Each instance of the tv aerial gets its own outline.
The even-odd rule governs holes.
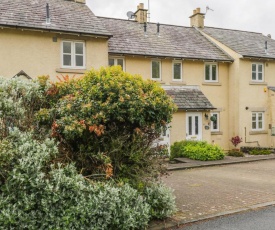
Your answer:
[[[206,13],[205,13],[206,15],[209,10],[211,11],[215,11],[208,6],[206,6]]]
[[[131,11],[128,11],[127,14],[128,20],[133,19],[135,18],[135,14]]]

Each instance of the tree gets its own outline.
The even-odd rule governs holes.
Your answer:
[[[152,81],[144,81],[141,76],[133,76],[122,71],[120,67],[112,67],[108,68],[102,68],[98,71],[92,70],[79,79],[70,79],[64,76],[63,80],[57,83],[53,83],[46,93],[47,95],[48,105],[40,110],[37,114],[37,118],[40,123],[40,128],[44,126],[51,127],[51,135],[60,141],[60,150],[63,154],[61,160],[74,160],[78,169],[85,175],[89,175],[93,176],[103,174],[108,177],[113,176],[119,179],[139,181],[141,177],[144,179],[159,171],[159,149],[152,147],[152,143],[160,134],[162,128],[171,121],[172,116],[176,109],[172,100],[158,84]]]

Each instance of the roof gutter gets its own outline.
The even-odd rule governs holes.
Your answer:
[[[271,60],[275,61],[275,57],[266,57],[252,56],[244,55],[243,54],[242,59],[251,59],[264,60],[268,61]]]
[[[79,36],[84,36],[100,38],[105,38],[109,39],[114,36],[113,35],[97,34],[87,33],[83,33],[75,31],[71,31],[59,30],[43,28],[27,27],[14,25],[10,25],[0,24],[0,28],[3,29],[5,28],[10,29],[14,29],[30,31],[41,32],[46,32],[53,33],[70,35]]]
[[[190,57],[184,57],[172,56],[154,55],[139,54],[131,53],[123,53],[113,52],[109,52],[109,55],[112,56],[131,56],[136,57],[134,56],[149,58],[169,59],[187,60],[194,61],[214,62],[224,62],[233,63],[233,60],[225,59],[219,59],[221,60],[213,59],[196,58]]]

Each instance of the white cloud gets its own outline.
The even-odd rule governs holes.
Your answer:
[[[205,26],[217,27],[250,31],[263,33],[264,35],[271,34],[275,38],[275,19],[273,11],[275,8],[275,1],[271,0],[191,0],[150,0],[151,22],[159,22],[161,23],[178,25],[189,26],[189,17],[195,8],[200,7],[202,12],[205,12],[207,5],[215,11],[208,11],[205,21]],[[126,13],[129,11],[135,11],[137,6],[140,2],[144,2],[146,9],[148,5],[148,0],[143,1],[139,0],[87,0],[87,4],[97,16],[113,17],[127,19]]]

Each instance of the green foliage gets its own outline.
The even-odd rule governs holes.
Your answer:
[[[244,157],[244,153],[242,151],[234,150],[235,149],[231,150],[227,153],[228,156],[239,157]]]
[[[274,148],[264,147],[255,147],[247,146],[243,146],[240,148],[242,152],[247,153],[251,152],[253,150],[260,150],[258,151],[265,150],[269,150],[270,152],[274,152]]]
[[[44,90],[41,86],[38,82],[29,81],[25,81],[17,79],[8,79],[0,78],[0,120],[1,118],[0,127],[0,139],[8,136],[10,130],[16,127],[23,131],[35,129],[34,115],[40,108],[44,103]]]
[[[46,140],[42,142],[35,141],[30,134],[22,134],[16,131],[10,139],[6,140],[9,144],[5,144],[6,154],[5,161],[7,165],[12,165],[5,174],[5,184],[1,186],[0,199],[0,223],[1,229],[112,229],[143,229],[147,224],[150,217],[149,213],[150,207],[145,201],[142,196],[128,185],[116,185],[112,183],[93,183],[77,173],[76,168],[71,164],[65,165],[59,164],[53,164],[54,157],[57,153],[57,148],[53,140]]]
[[[162,219],[168,217],[172,216],[176,211],[177,209],[175,203],[175,197],[172,190],[164,185],[160,183],[156,183],[150,185],[145,188],[144,195],[148,204],[150,205],[150,214],[152,218]]]
[[[171,148],[171,153],[172,159],[176,157],[186,157],[195,160],[208,161],[215,160],[219,160],[223,159],[225,155],[220,147],[219,147],[215,145],[208,144],[207,142],[199,141],[182,141],[180,142],[176,142]]]
[[[103,68],[98,71],[92,70],[80,79],[74,79],[70,80],[66,78],[61,82],[52,85],[47,92],[47,97],[48,105],[43,108],[38,112],[36,117],[40,124],[40,127],[46,127],[52,130],[52,136],[57,138],[64,152],[64,156],[76,162],[76,166],[84,175],[99,174],[104,174],[106,170],[106,165],[111,164],[114,170],[113,172],[115,177],[119,178],[126,172],[128,178],[135,177],[146,173],[150,173],[152,167],[157,166],[153,161],[157,161],[157,150],[151,148],[153,142],[160,134],[161,128],[171,121],[175,106],[172,100],[156,82],[143,80],[140,76],[133,76],[122,71],[120,67],[112,67],[110,68]],[[149,164],[153,164],[149,171]]]
[[[173,160],[174,158],[187,157],[184,154],[184,147],[187,145],[197,145],[198,143],[198,141],[184,140],[183,141],[175,142],[174,143],[171,147],[170,160]]]
[[[249,151],[248,154],[253,155],[267,155],[271,154],[271,151],[267,149],[253,149]]]

